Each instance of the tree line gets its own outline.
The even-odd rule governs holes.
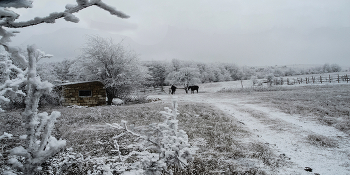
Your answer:
[[[327,63],[321,66],[317,66],[306,68],[301,68],[286,66],[277,66],[255,67],[241,66],[231,63],[206,63],[173,59],[170,61],[139,61],[137,54],[123,45],[123,42],[115,43],[112,39],[104,38],[97,36],[89,36],[85,44],[82,48],[82,53],[78,58],[72,59],[67,59],[60,62],[38,64],[38,74],[43,80],[47,80],[52,83],[98,80],[105,84],[108,98],[108,104],[111,104],[113,98],[124,98],[134,91],[142,87],[161,87],[170,85],[187,86],[204,83],[256,79],[267,79],[271,77],[279,77],[309,74],[313,74],[337,72],[341,72],[341,67],[336,64],[331,64]]]

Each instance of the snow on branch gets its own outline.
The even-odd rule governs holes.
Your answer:
[[[16,13],[10,10],[8,10],[2,7],[0,7],[0,19],[5,18],[9,21],[13,21],[19,17],[20,16]]]
[[[0,7],[7,7],[22,8],[31,8],[32,6],[32,1],[24,0],[1,0],[0,3]]]
[[[26,72],[14,65],[10,59],[10,55],[6,52],[5,47],[4,47],[0,45],[0,71],[2,72],[0,78],[0,113],[5,111],[2,109],[2,105],[9,103],[11,98],[13,98],[18,95],[26,96],[25,95],[19,88],[20,86],[26,82],[26,80],[25,76]],[[14,77],[10,77],[11,72],[16,74],[16,76]]]
[[[105,10],[110,12],[111,15],[115,15],[121,18],[129,18],[129,16],[120,11],[117,10],[113,7],[106,4],[101,1],[99,1],[95,4],[99,7]]]
[[[10,37],[15,36],[15,33],[20,33],[17,31],[7,31],[0,27],[0,36],[4,36],[0,39],[0,44],[8,42],[12,41],[10,39]]]
[[[176,96],[172,100],[172,109],[165,107],[165,111],[159,112],[165,117],[162,123],[154,123],[147,126],[138,127],[138,133],[135,133],[132,128],[128,129],[127,125],[127,121],[122,120],[120,124],[115,123],[107,125],[119,130],[125,130],[121,133],[119,133],[112,138],[114,142],[114,150],[110,151],[117,153],[120,162],[124,165],[128,166],[128,170],[124,170],[120,167],[119,169],[125,174],[130,173],[141,172],[145,174],[161,174],[161,172],[168,172],[165,174],[172,174],[172,171],[167,169],[168,166],[174,165],[179,168],[183,168],[188,165],[189,161],[193,160],[193,156],[196,152],[197,148],[190,145],[188,141],[188,136],[186,132],[178,129],[178,124],[177,115],[179,114],[177,109],[178,105]],[[123,142],[124,135],[128,135],[127,139],[134,140],[133,142],[126,146],[128,149],[132,149],[132,151],[125,155],[121,155],[120,146],[117,142]],[[133,163],[127,163],[127,160],[132,157],[138,159],[138,161]],[[135,139],[130,139],[131,134],[133,138]]]
[[[111,13],[109,14],[115,15],[121,18],[129,18],[129,16],[120,11],[116,10],[115,8],[108,5],[104,3],[100,0],[77,0],[77,5],[68,5],[66,6],[66,10],[63,12],[56,12],[52,13],[48,16],[44,17],[37,17],[31,20],[22,22],[16,22],[9,20],[5,22],[0,22],[0,25],[10,28],[21,28],[35,25],[43,23],[55,23],[55,19],[63,18],[68,21],[73,22],[79,22],[79,19],[72,14],[76,13],[85,8],[96,5],[97,6],[109,12]]]

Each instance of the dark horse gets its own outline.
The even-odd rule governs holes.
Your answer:
[[[194,93],[195,89],[197,92],[198,93],[199,86],[195,86],[197,85],[193,86],[188,86],[188,90],[191,90],[191,93]]]
[[[171,89],[171,94],[175,94],[175,92],[177,88],[176,86],[172,85],[170,89]]]

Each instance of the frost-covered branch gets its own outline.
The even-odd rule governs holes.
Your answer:
[[[35,54],[37,50],[36,50],[34,46],[29,46],[27,50],[28,50],[29,61],[27,79],[27,84],[26,89],[27,95],[25,101],[26,106],[25,110],[22,115],[23,120],[26,131],[26,135],[22,136],[27,139],[26,140],[25,148],[21,146],[13,148],[10,152],[12,156],[13,155],[20,156],[25,158],[24,164],[17,162],[13,164],[15,168],[23,167],[24,174],[34,174],[42,163],[62,149],[65,146],[66,142],[65,140],[57,140],[55,137],[51,136],[51,132],[54,126],[54,123],[61,114],[59,112],[55,111],[50,114],[49,116],[46,112],[38,114],[38,106],[39,100],[42,94],[50,92],[52,84],[47,82],[42,82],[36,74],[36,59]]]
[[[56,18],[57,19],[63,18],[67,21],[74,22],[76,23],[80,20],[75,16],[72,14],[78,12],[81,10],[91,6],[97,6],[109,12],[110,12],[111,15],[115,15],[121,18],[128,18],[129,16],[120,11],[116,10],[115,8],[108,5],[104,3],[100,0],[77,0],[77,5],[66,5],[66,10],[63,12],[56,12],[52,13],[45,17],[37,17],[31,20],[22,22],[14,22],[14,19],[16,19],[15,14],[9,15],[8,20],[1,22],[0,21],[0,26],[2,26],[10,28],[21,28],[35,25],[43,23],[55,23]],[[1,13],[1,8],[0,10],[0,15]],[[8,11],[3,12],[4,13]]]
[[[10,58],[10,55],[6,52],[5,48],[0,45],[0,69],[1,73],[0,78],[0,112],[4,112],[3,108],[2,110],[4,104],[11,102],[9,100],[14,98],[18,95],[25,96],[25,92],[24,94],[19,88],[21,86],[26,82],[26,80],[25,76],[27,71],[24,71],[13,64]],[[15,78],[14,76],[9,76],[12,74],[16,74]]]
[[[28,8],[32,7],[32,1],[24,0],[1,0],[0,3],[0,7],[6,7],[21,8]]]
[[[167,167],[170,165],[174,165],[180,168],[182,168],[187,165],[189,160],[192,160],[192,156],[195,152],[197,148],[192,148],[188,141],[188,137],[185,131],[181,130],[178,130],[177,109],[178,105],[175,97],[172,102],[172,109],[166,107],[164,111],[160,112],[165,118],[162,123],[154,123],[143,129],[141,128],[140,134],[136,133],[128,128],[125,121],[122,121],[121,125],[117,124],[107,124],[110,126],[117,129],[123,129],[124,132],[113,137],[114,144],[115,148],[114,152],[118,152],[120,161],[123,162],[132,156],[136,156],[140,161],[135,163],[130,173],[134,171],[141,171],[146,174],[158,174],[163,171],[167,171]],[[131,134],[134,138],[135,136],[139,142],[128,145],[127,148],[134,148],[128,155],[120,156],[118,140],[127,134]],[[136,166],[139,164],[143,166]]]

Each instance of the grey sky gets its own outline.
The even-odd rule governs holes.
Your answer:
[[[104,36],[114,37],[117,43],[123,37],[127,44],[139,54],[141,60],[169,60],[174,58],[204,62],[216,61],[234,63],[241,65],[268,65],[337,63],[343,66],[349,66],[350,49],[350,0],[344,0],[207,0],[194,0],[188,1],[182,0],[172,1],[150,0],[146,1],[134,0],[103,0],[132,17],[128,19],[120,19],[96,7],[86,9],[77,14],[81,21],[77,24],[59,20],[54,24],[44,24],[24,29],[13,40],[13,44],[31,43],[36,41],[32,35],[44,36],[57,35],[57,30],[68,28],[86,28]],[[62,11],[67,3],[75,4],[75,0],[34,0],[32,9],[14,10],[21,15],[19,20],[24,20],[46,15],[53,11]],[[69,48],[63,46],[57,49],[56,38],[52,36],[50,40],[41,39],[45,46],[56,59],[75,57],[79,52],[70,53],[67,49],[78,50],[85,37],[68,35],[65,39],[64,35],[59,38],[70,43]],[[56,49],[48,49],[51,44]],[[70,32],[70,30],[60,30],[64,32]]]

